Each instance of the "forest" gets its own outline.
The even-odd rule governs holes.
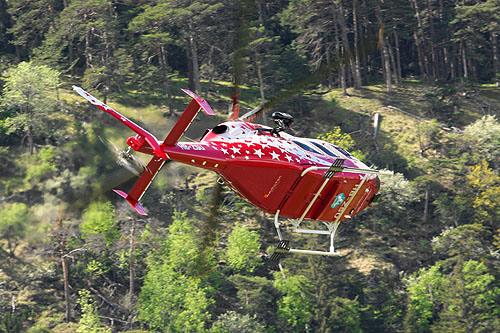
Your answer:
[[[500,29],[500,0],[138,0],[0,0],[0,332],[500,332],[500,53],[498,49]],[[149,216],[140,216],[111,189],[129,190],[138,177],[118,163],[112,149],[126,149],[126,139],[132,132],[76,94],[71,85],[80,86],[159,137],[166,135],[189,102],[180,89],[190,89],[208,101],[218,116],[210,118],[200,114],[182,140],[199,139],[205,130],[225,121],[235,98],[239,101],[242,114],[262,105],[265,111],[254,122],[271,125],[271,112],[280,111],[295,115],[291,135],[327,140],[348,150],[371,167],[395,171],[395,176],[382,176],[381,198],[353,219],[340,225],[335,244],[342,255],[334,257],[288,254],[278,264],[269,260],[278,240],[271,215],[256,208],[225,186],[217,187],[217,174],[173,161],[164,167],[141,201]],[[293,242],[315,249],[328,244],[323,235],[295,236],[285,221],[285,232]]]

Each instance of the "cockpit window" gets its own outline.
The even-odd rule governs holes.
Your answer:
[[[222,134],[226,132],[228,128],[226,125],[218,125],[216,126],[212,129],[212,132],[215,134]]]
[[[292,140],[292,141],[303,149],[307,151],[315,153],[320,155],[324,155],[321,152],[306,144],[296,140]]]
[[[344,149],[340,147],[337,147],[336,145],[336,149],[338,150],[348,157],[351,158],[353,157],[353,155]]]
[[[353,155],[344,149],[335,145],[330,145],[332,146],[337,150],[346,156],[346,157],[351,158],[356,158]]]
[[[337,157],[337,155],[332,152],[322,145],[316,142],[312,141],[309,141],[324,152],[328,155],[333,157]]]

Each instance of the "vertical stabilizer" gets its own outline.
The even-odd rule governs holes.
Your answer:
[[[163,143],[163,145],[172,146],[176,145],[176,144],[185,132],[201,108],[207,115],[215,115],[209,104],[203,99],[198,96],[192,92],[188,90],[182,89],[182,91],[192,98],[192,100],[170,132]]]

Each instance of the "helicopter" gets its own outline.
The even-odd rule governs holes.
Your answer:
[[[201,109],[208,115],[216,115],[208,103],[190,90],[182,89],[192,100],[163,141],[158,140],[155,136],[79,87],[73,86],[74,91],[103,111],[108,113],[137,134],[125,140],[130,149],[152,156],[129,193],[114,189],[116,193],[128,201],[139,215],[148,215],[140,203],[142,197],[165,162],[175,161],[217,172],[220,180],[236,193],[260,209],[273,215],[279,242],[270,260],[277,261],[286,253],[337,256],[341,253],[335,250],[335,236],[341,222],[351,219],[378,199],[380,195],[380,174],[392,175],[393,172],[370,168],[346,150],[322,140],[297,137],[284,132],[292,125],[294,119],[289,113],[275,112],[271,115],[276,125],[274,128],[242,120],[235,117],[210,129],[196,142],[178,142]],[[329,250],[325,251],[291,248],[289,241],[283,238],[280,218],[288,219],[296,233],[328,235],[330,242]],[[304,221],[319,222],[324,228],[303,228]]]

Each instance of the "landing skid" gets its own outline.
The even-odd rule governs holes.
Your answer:
[[[271,257],[271,261],[279,261],[285,254],[290,253],[309,254],[316,255],[335,256],[339,256],[340,252],[335,251],[335,242],[334,244],[335,237],[340,221],[332,222],[323,222],[328,230],[306,229],[300,229],[298,228],[301,222],[300,220],[296,221],[291,221],[294,227],[294,232],[301,233],[315,234],[330,235],[330,246],[329,251],[322,251],[299,249],[290,248],[288,240],[284,240],[281,232],[279,218],[279,209],[275,215],[274,224],[278,234],[280,241],[276,249]]]

